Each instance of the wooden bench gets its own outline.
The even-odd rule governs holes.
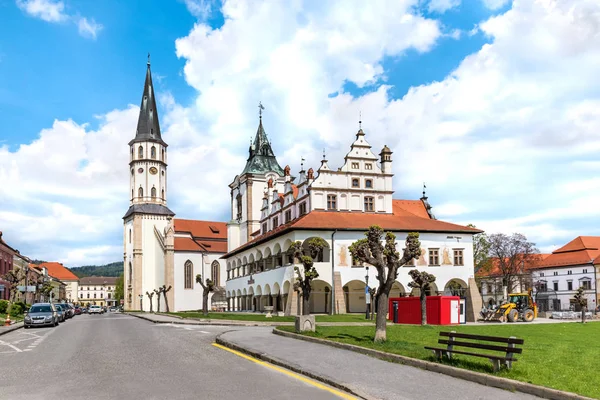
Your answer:
[[[509,338],[501,337],[476,335],[453,332],[440,332],[440,338],[437,343],[447,345],[447,348],[425,347],[425,349],[432,350],[439,361],[445,354],[447,358],[451,359],[453,354],[459,354],[487,358],[492,362],[494,371],[497,372],[503,363],[509,370],[512,366],[512,362],[517,361],[514,355],[522,353],[523,348],[517,348],[516,345],[523,345],[525,340],[510,336]],[[454,349],[457,347],[480,349],[494,351],[504,353],[504,355],[500,354],[485,354],[456,350]],[[498,345],[483,343],[480,342],[502,343],[504,345]]]

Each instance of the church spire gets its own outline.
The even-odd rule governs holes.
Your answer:
[[[150,54],[148,53],[147,69],[139,115],[135,138],[128,144],[130,144],[147,141],[160,143],[165,146],[168,146],[162,139],[161,134],[152,78],[151,71]]]
[[[264,174],[271,171],[275,172],[282,176],[284,175],[283,170],[278,163],[275,156],[263,126],[262,117],[264,106],[259,101],[259,125],[253,142],[249,150],[249,157],[246,165],[242,173]]]

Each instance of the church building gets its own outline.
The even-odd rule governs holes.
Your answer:
[[[167,207],[167,166],[168,158],[167,143],[162,139],[149,61],[148,61],[144,87],[135,137],[129,142],[130,154],[129,168],[130,172],[130,206],[124,216],[124,274],[125,306],[127,310],[150,310],[157,311],[157,294],[151,295],[162,286],[171,287],[166,296],[170,311],[198,310],[202,308],[202,286],[196,282],[196,275],[201,274],[204,283],[208,277],[215,283],[215,292],[211,295],[209,305],[212,309],[225,308],[224,285],[225,267],[220,258],[227,251],[227,230],[225,222],[218,222],[177,219],[174,212]],[[161,294],[160,311],[166,311],[166,305]]]

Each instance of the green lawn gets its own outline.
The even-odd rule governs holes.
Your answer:
[[[317,327],[317,332],[306,334],[315,337],[357,345],[420,359],[434,361],[431,351],[425,350],[423,346],[437,346],[439,332],[453,330],[459,332],[496,336],[514,336],[524,339],[523,352],[510,370],[503,369],[495,375],[580,394],[594,398],[600,398],[600,377],[597,366],[600,365],[600,323],[593,322],[585,324],[575,323],[516,325],[460,326],[446,327],[432,326],[388,325],[386,344],[373,344],[374,328],[358,326],[334,327]],[[456,355],[451,364],[455,366],[492,374],[491,362],[482,358]],[[280,327],[279,329],[293,332],[293,327]]]
[[[23,320],[23,315],[20,315],[16,317],[12,317],[11,315],[11,321],[13,321],[18,322]],[[2,325],[3,327],[6,318],[6,314],[0,314],[0,325]]]
[[[202,312],[174,312],[168,314],[180,316],[186,318],[194,318],[222,320],[252,321],[265,322],[295,322],[295,316],[289,316],[281,317],[275,316],[269,319],[265,317],[265,314],[241,313],[216,313],[210,312],[208,317],[203,316]],[[339,315],[316,315],[316,322],[372,322],[365,320],[364,314],[341,314]]]

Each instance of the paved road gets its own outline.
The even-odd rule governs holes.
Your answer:
[[[339,397],[329,391],[233,354],[212,345],[216,335],[232,328],[228,327],[153,324],[134,317],[121,314],[80,315],[54,328],[23,329],[0,336],[0,399],[126,399],[130,398],[159,399],[316,399],[334,399]]]

